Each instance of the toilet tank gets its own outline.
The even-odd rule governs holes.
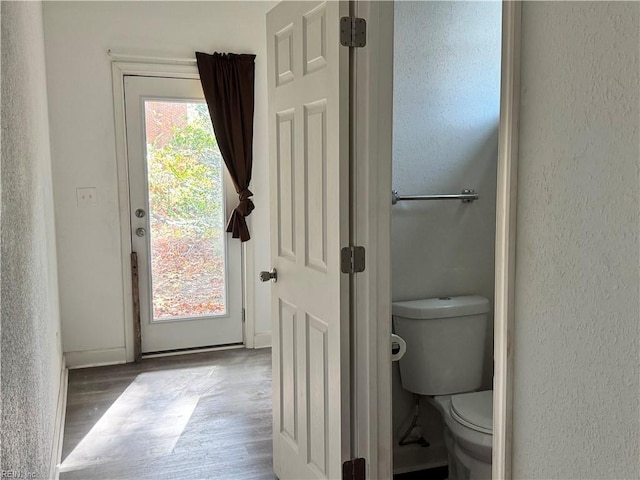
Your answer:
[[[394,332],[405,340],[407,345],[406,352],[399,362],[402,386],[406,390],[423,395],[441,395],[461,393],[476,390],[481,387],[485,341],[490,304],[488,299],[480,296],[458,296],[416,300],[393,303],[392,308]]]

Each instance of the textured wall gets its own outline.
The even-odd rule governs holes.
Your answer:
[[[499,2],[398,2],[395,7],[393,145],[393,185],[401,194],[458,193],[463,188],[474,188],[480,195],[480,200],[471,204],[449,201],[400,202],[392,209],[392,284],[394,301],[450,295],[479,294],[493,300],[494,282],[495,203],[497,153],[497,131],[499,116],[501,6]],[[491,384],[491,342],[489,338],[486,383]]]
[[[495,204],[500,75],[501,6],[499,2],[395,2],[394,35],[393,185],[401,194],[458,193],[464,188],[474,188],[480,195],[480,200],[470,205],[455,201],[399,202],[392,210],[392,284],[393,301],[451,295],[479,294],[493,300],[494,286]],[[412,396],[401,389],[397,372],[394,368],[394,421],[396,430],[412,408]],[[492,325],[489,321],[486,346],[484,384],[490,389],[492,377]],[[439,416],[433,409],[421,420],[428,430],[425,435],[431,441],[441,435]],[[432,454],[422,449],[422,457]]]
[[[28,472],[36,473],[39,478],[48,478],[51,458],[62,355],[59,337],[58,298],[47,103],[41,5],[37,2],[1,2],[2,119],[1,142],[1,257],[1,385],[2,399],[1,436],[2,440],[1,469],[19,471],[23,476]]]
[[[256,52],[256,109],[254,135],[254,169],[251,189],[255,195],[256,211],[248,219],[252,233],[256,271],[269,267],[268,161],[266,109],[265,14],[274,2],[44,2],[44,17],[51,120],[51,139],[53,163],[64,348],[65,352],[124,348],[124,310],[131,307],[131,299],[123,299],[121,250],[130,246],[121,246],[115,142],[111,66],[107,51],[165,57],[193,58],[195,51],[233,51],[241,53]],[[268,285],[261,285],[255,276],[256,332],[270,332],[270,294]],[[77,208],[76,187],[97,186],[99,203],[95,208]]]
[[[393,146],[393,187],[405,194],[436,193],[457,193],[464,187],[474,187],[482,197],[480,201],[467,205],[456,202],[402,202],[393,207],[393,300],[414,299],[429,295],[481,293],[491,298],[493,294],[493,256],[495,224],[495,195],[499,106],[501,9],[499,2],[399,2],[395,6]]]
[[[640,2],[526,3],[523,10],[522,93],[517,242],[514,421],[514,477],[532,479],[636,479],[640,477],[639,306],[639,100]]]

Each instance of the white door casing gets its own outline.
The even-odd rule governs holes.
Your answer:
[[[209,346],[242,343],[242,281],[241,250],[239,242],[225,238],[224,249],[226,253],[225,263],[226,311],[223,315],[195,317],[169,321],[157,321],[152,318],[153,313],[151,294],[150,236],[147,161],[144,109],[144,100],[205,102],[199,79],[135,75],[137,76],[124,76],[125,115],[128,165],[129,201],[131,225],[131,250],[138,253],[138,260],[142,346],[142,353]],[[229,215],[235,196],[230,179],[225,171],[224,176],[225,218]],[[140,219],[134,214],[140,208],[147,214]],[[145,234],[141,236],[135,235],[138,228],[145,229]]]
[[[274,470],[280,479],[340,478],[342,464],[350,455],[349,346],[349,276],[340,272],[340,248],[348,245],[349,217],[349,115],[348,49],[339,44],[339,18],[348,15],[348,2],[335,2],[282,2],[267,14],[267,40],[271,205],[271,239],[273,266],[277,271],[277,282],[272,285],[273,349]]]

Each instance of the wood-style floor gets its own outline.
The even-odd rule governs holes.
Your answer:
[[[190,479],[277,479],[272,472],[271,350],[246,350],[242,349],[150,359],[134,364],[74,370],[69,373],[69,387],[60,478],[64,480],[167,479],[175,480]]]

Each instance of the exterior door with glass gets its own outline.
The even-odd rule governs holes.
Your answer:
[[[231,239],[225,231],[225,223],[236,196],[218,149],[199,79],[134,76],[124,76],[126,127],[130,193],[131,245],[138,258],[140,321],[143,353],[157,352],[241,343],[243,339],[242,324],[241,250],[239,241]]]

